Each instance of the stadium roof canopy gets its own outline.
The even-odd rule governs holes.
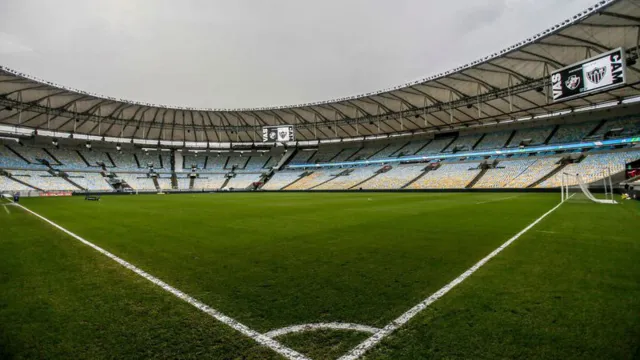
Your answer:
[[[640,68],[638,64],[628,63],[627,85],[621,88],[559,103],[550,101],[550,72],[621,46],[630,58],[637,58],[640,35],[640,6],[633,0],[604,0],[569,19],[510,47],[463,66],[407,84],[361,95],[314,103],[267,108],[209,109],[164,106],[102,96],[55,84],[0,66],[0,124],[38,130],[40,134],[55,131],[104,137],[178,142],[261,142],[262,126],[288,124],[296,125],[296,140],[306,140],[360,137],[439,130],[518,119],[529,118],[639,96]]]

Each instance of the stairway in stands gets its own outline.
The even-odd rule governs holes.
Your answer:
[[[560,125],[555,125],[553,129],[544,141],[543,144],[548,144],[555,135],[560,127]]]
[[[77,183],[71,180],[68,176],[68,175],[65,174],[61,176],[60,177],[65,180],[72,185],[83,191],[87,191],[88,189],[81,186]]]
[[[353,170],[354,169],[347,169],[334,176],[330,177],[329,179],[318,184],[306,190],[312,190],[325,184],[342,176],[349,176]]]
[[[550,178],[554,175],[561,171],[563,169],[570,163],[563,160],[561,164],[560,164],[550,172],[549,173],[533,183],[530,185],[526,187],[528,188],[533,188]]]
[[[354,189],[358,189],[361,185],[366,183],[379,175],[387,172],[393,168],[389,165],[387,165],[378,170],[371,176],[360,182],[349,188],[349,190]]]
[[[422,173],[412,180],[408,182],[408,183],[401,187],[401,189],[405,189],[406,188],[412,184],[419,180],[431,171],[436,171],[428,168],[430,167],[425,167]]]
[[[231,179],[231,177],[225,177],[225,180],[220,188],[220,189],[224,189],[227,186]]]
[[[474,177],[475,178],[464,187],[468,189],[471,188],[486,174],[486,173],[489,169],[490,168],[483,168],[480,173]]]
[[[5,172],[5,176],[12,180],[21,184],[29,188],[40,191],[44,191],[43,189],[36,187],[23,181],[7,172]]]
[[[299,176],[296,180],[281,188],[280,190],[285,190],[295,184],[302,179],[312,174],[314,172],[312,171],[306,171]]]

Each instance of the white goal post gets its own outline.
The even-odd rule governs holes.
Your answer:
[[[591,184],[598,186],[601,184],[603,191],[603,196],[596,197],[589,189],[589,184],[585,183],[581,174],[572,174],[564,172],[562,173],[561,182],[561,201],[589,201],[602,204],[618,204],[614,199],[613,188],[610,169],[605,169],[596,177],[600,180]]]

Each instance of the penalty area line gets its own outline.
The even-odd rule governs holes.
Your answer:
[[[14,204],[17,206],[77,240],[99,252],[142,277],[176,297],[184,301],[217,320],[236,330],[260,344],[269,348],[288,359],[293,360],[310,360],[309,358],[283,345],[277,341],[263,334],[251,329],[245,325],[227,316],[185,293],[171,286],[137,267],[102,248],[75,234],[50,220],[31,210],[19,204]]]
[[[355,360],[359,358],[370,349],[421,312],[462,282],[469,277],[481,267],[520,237],[561,206],[563,202],[560,203],[545,213],[488,255],[478,262],[455,279],[409,310],[348,352],[337,360]]]

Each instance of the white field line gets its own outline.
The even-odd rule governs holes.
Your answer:
[[[2,205],[2,206],[6,212],[6,213],[10,215],[10,213],[9,209],[7,205]]]
[[[447,293],[456,286],[461,283],[475,272],[481,267],[542,220],[561,206],[563,202],[561,202],[504,243],[498,248],[482,259],[455,279],[421,302],[394,320],[372,336],[361,343],[346,354],[337,360],[356,360],[366,352],[400,327]]]
[[[266,337],[273,338],[291,333],[303,332],[323,329],[342,330],[347,330],[371,333],[372,334],[376,333],[382,329],[363,325],[348,323],[332,323],[319,323],[298,325],[272,330],[264,334]]]
[[[519,197],[519,195],[515,195],[517,196],[512,196],[508,197],[495,199],[481,202],[477,202],[476,204],[483,204],[495,202],[511,199]]]
[[[311,360],[303,355],[258,332],[212,308],[187,294],[173,287],[135,266],[92,243],[75,234],[31,210],[21,205],[15,204],[19,207],[86,245],[103,254],[130,270],[178,298],[186,302],[219,321],[229,326],[262,345],[268,347],[288,359],[293,360]]]

